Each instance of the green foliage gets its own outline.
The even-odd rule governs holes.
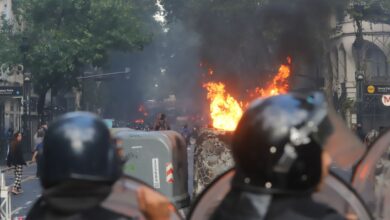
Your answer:
[[[356,111],[356,102],[352,99],[350,98],[346,98],[341,104],[340,109],[341,112],[344,116],[348,113],[346,112],[350,112],[355,113]]]
[[[2,22],[0,32],[0,40],[1,44],[0,49],[0,65],[3,64],[8,63],[6,64],[12,65],[16,63],[22,63],[20,62],[14,62],[17,61],[21,61],[21,55],[19,52],[19,45],[17,41],[20,39],[18,35],[13,32],[13,26],[6,20],[4,14],[1,18]]]
[[[386,23],[390,24],[390,0],[351,0],[350,3],[350,7],[348,11],[351,16],[356,20],[364,20],[373,22],[377,22]]]
[[[52,88],[67,88],[79,85],[77,80],[86,66],[101,66],[106,62],[109,50],[115,50],[126,51],[141,50],[143,46],[151,41],[152,35],[151,29],[152,21],[148,20],[154,7],[154,1],[150,0],[139,1],[135,0],[114,0],[110,1],[104,0],[13,0],[13,9],[18,25],[23,28],[19,31],[15,27],[11,27],[8,33],[4,31],[0,35],[2,42],[0,49],[0,57],[1,61],[7,60],[8,62],[21,63],[21,57],[18,46],[21,42],[21,36],[26,37],[29,45],[29,50],[26,55],[26,65],[33,75],[33,80],[35,91],[41,94]],[[2,30],[7,27],[3,25]]]

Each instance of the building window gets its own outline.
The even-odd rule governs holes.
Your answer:
[[[366,73],[372,77],[383,77],[387,75],[387,59],[385,55],[380,49],[375,48],[371,48],[366,51]]]

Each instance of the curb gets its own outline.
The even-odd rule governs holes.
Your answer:
[[[13,167],[8,167],[0,169],[0,173],[4,173],[8,171],[13,170]],[[27,165],[25,166],[29,166],[35,163],[36,162],[31,161],[27,161],[26,163]]]

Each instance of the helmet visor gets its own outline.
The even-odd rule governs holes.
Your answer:
[[[306,102],[311,103],[314,107],[313,114],[307,124],[299,129],[300,132],[308,134],[322,146],[324,150],[328,152],[332,158],[334,164],[339,167],[345,169],[351,168],[354,165],[359,161],[365,152],[366,148],[365,146],[353,132],[348,128],[343,120],[327,102],[323,93],[315,92],[306,96]]]
[[[329,108],[327,116],[320,125],[319,131],[316,135],[319,142],[323,147],[331,156],[334,163],[341,168],[347,169],[350,168],[358,162],[362,157],[365,152],[366,148],[365,146],[359,139],[346,125],[343,120],[333,109]]]

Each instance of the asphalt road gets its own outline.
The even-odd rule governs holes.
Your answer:
[[[41,190],[39,179],[35,177],[36,168],[36,164],[32,164],[23,168],[22,185],[22,189],[24,192],[18,195],[10,195],[11,199],[12,219],[23,219],[27,214],[29,210],[32,206],[35,200],[40,196]],[[5,178],[6,184],[11,190],[14,179],[14,175],[13,170],[6,170],[5,173]]]

